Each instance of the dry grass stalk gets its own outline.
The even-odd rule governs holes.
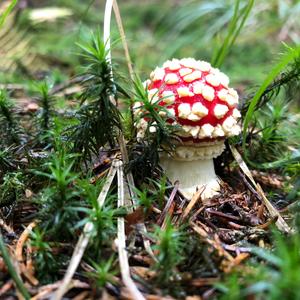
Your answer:
[[[251,182],[256,189],[257,192],[260,196],[263,202],[272,218],[278,217],[277,221],[275,223],[278,229],[284,232],[290,233],[292,231],[291,229],[282,217],[279,212],[270,202],[265,195],[262,189],[259,184],[256,183],[248,167],[237,150],[233,145],[230,145],[230,148],[234,157],[238,164],[241,169]]]
[[[132,67],[132,63],[129,52],[128,46],[124,29],[122,22],[122,20],[117,0],[114,0],[113,3],[113,7],[116,20],[119,32],[121,37],[122,43],[124,49],[126,61],[127,61],[127,65],[131,79],[134,80],[134,72]]]
[[[130,275],[130,270],[126,248],[125,222],[124,217],[118,217],[118,237],[117,242],[119,258],[120,269],[123,282],[126,287],[130,293],[133,299],[138,300],[144,300],[145,298],[137,288]],[[117,165],[118,191],[118,207],[121,207],[125,205],[124,196],[124,183],[123,164],[120,160]]]
[[[108,54],[107,58],[110,63],[111,61],[110,36],[110,30],[111,12],[113,6],[115,15],[123,45],[130,75],[132,80],[134,79],[134,74],[131,61],[127,43],[126,41],[125,32],[123,27],[120,13],[118,5],[116,0],[107,0],[105,9],[104,28],[104,40],[106,43],[106,49],[108,50]],[[136,208],[137,204],[135,200],[135,193],[134,189],[135,185],[133,177],[132,172],[127,172],[126,177],[128,185],[127,186],[131,197],[126,197],[127,205],[131,203],[132,209]],[[129,161],[128,154],[125,139],[123,134],[120,130],[118,140],[122,156],[123,161],[126,165]],[[154,255],[151,248],[150,242],[143,237],[143,243],[146,250],[149,255],[154,259]],[[140,225],[144,232],[148,232],[144,223]],[[111,102],[117,105],[116,100],[111,96]],[[132,115],[132,109],[130,106],[131,113]]]

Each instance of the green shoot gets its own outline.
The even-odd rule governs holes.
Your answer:
[[[50,160],[45,164],[46,172],[35,171],[35,174],[48,179],[48,185],[40,194],[37,198],[36,201],[40,207],[39,215],[42,221],[41,226],[43,229],[47,230],[49,235],[54,235],[58,233],[61,239],[67,236],[72,236],[72,230],[74,225],[78,220],[78,213],[71,209],[76,205],[80,193],[78,189],[74,184],[78,177],[78,174],[73,173],[72,169],[74,164],[74,155],[67,154],[65,149],[62,145],[58,145]]]
[[[0,186],[0,207],[5,206],[11,204],[16,201],[17,201],[21,194],[24,190],[23,175],[21,172],[10,172],[6,173]]]
[[[167,287],[172,280],[172,276],[173,276],[177,273],[176,268],[180,263],[183,259],[183,237],[179,230],[174,228],[169,217],[168,218],[164,229],[157,227],[155,231],[154,236],[158,243],[154,247],[154,249],[157,253],[157,262],[154,266],[154,270],[158,273],[156,279],[162,286]]]
[[[258,165],[249,160],[247,153],[246,144],[247,133],[248,127],[253,116],[256,106],[264,92],[271,83],[278,75],[288,64],[292,62],[300,56],[300,46],[295,48],[289,48],[287,52],[281,59],[277,65],[273,68],[259,89],[254,96],[249,106],[246,114],[244,119],[243,130],[243,138],[242,145],[246,161],[250,164],[260,168],[269,167],[263,164],[258,166]]]
[[[114,277],[117,273],[114,269],[114,256],[111,256],[108,260],[104,261],[102,261],[99,263],[92,261],[92,265],[94,269],[94,272],[89,272],[88,275],[91,279],[93,279],[97,287],[102,288],[108,283],[114,283]]]
[[[36,85],[36,89],[38,93],[38,102],[40,106],[42,109],[39,116],[38,115],[38,120],[40,129],[39,136],[41,136],[43,140],[44,139],[48,136],[49,131],[51,128],[51,121],[52,113],[53,115],[52,109],[54,98],[54,97],[50,95],[50,93],[51,85],[47,82],[45,81]]]
[[[19,130],[19,128],[12,110],[13,106],[13,104],[10,100],[6,91],[4,90],[0,90],[0,128],[3,134],[3,138],[7,139],[8,144],[13,143],[20,143]]]
[[[0,28],[2,27],[6,19],[11,12],[14,8],[18,2],[18,0],[12,0],[10,4],[8,6],[0,16]]]
[[[116,234],[116,223],[117,217],[120,213],[119,209],[114,208],[111,203],[115,200],[115,196],[111,195],[106,198],[105,204],[100,208],[97,200],[99,193],[102,187],[102,182],[94,186],[90,184],[89,180],[77,180],[77,184],[81,191],[81,196],[87,200],[88,207],[80,205],[81,206],[77,205],[69,209],[72,211],[84,213],[87,216],[77,221],[74,228],[78,228],[84,226],[87,222],[91,222],[93,225],[93,229],[92,236],[98,238],[93,238],[90,242],[90,246],[91,252],[97,254],[95,258],[96,260],[100,259],[103,250],[110,242]]]
[[[253,248],[251,252],[265,262],[261,267],[256,265],[249,274],[244,274],[240,271],[238,271],[225,280],[225,284],[217,284],[216,287],[224,294],[219,298],[224,300],[231,299],[244,299],[248,297],[258,297],[258,299],[267,299],[271,300],[288,299],[299,299],[299,292],[298,287],[300,280],[300,274],[299,270],[300,260],[299,250],[300,244],[300,240],[298,235],[294,235],[290,237],[286,238],[275,232],[274,236],[275,240],[275,250],[271,252],[261,248]]]
[[[230,23],[229,23],[227,36],[226,37],[222,45],[218,51],[216,51],[211,61],[211,64],[217,68],[219,68],[223,63],[226,57],[226,56],[232,47],[234,43],[246,21],[249,15],[254,3],[254,0],[249,0],[247,5],[240,11],[240,0],[236,0],[235,3],[234,11],[233,16]]]
[[[122,130],[121,119],[121,115],[118,110],[112,99],[116,99],[119,94],[126,96],[123,89],[113,80],[111,72],[111,64],[106,60],[107,54],[104,44],[98,35],[93,35],[91,44],[83,45],[79,45],[84,52],[82,56],[86,63],[83,74],[84,78],[82,82],[84,90],[80,97],[82,105],[77,113],[77,118],[78,124],[74,126],[70,129],[70,138],[74,144],[74,151],[82,154],[83,159],[90,159],[92,154],[97,155],[100,147],[109,146],[114,147],[117,143],[117,131]]]
[[[41,282],[47,283],[59,278],[58,277],[58,271],[61,266],[58,257],[53,255],[51,247],[49,243],[46,239],[47,232],[42,230],[38,227],[31,232],[30,239],[30,244],[35,250],[33,253],[33,258],[38,277]]]
[[[164,175],[157,181],[152,179],[149,180],[154,184],[156,193],[154,194],[154,198],[158,200],[159,208],[162,209],[165,203],[165,195],[168,188],[168,182],[167,177],[168,176]]]
[[[8,147],[0,150],[0,178],[2,178],[2,177],[7,171],[15,169],[16,165],[15,167],[13,156],[12,158],[12,153],[14,149],[12,147]]]
[[[135,199],[138,204],[142,207],[145,214],[146,214],[149,212],[150,212],[154,199],[153,195],[151,196],[146,188],[145,188],[142,190],[135,188]]]

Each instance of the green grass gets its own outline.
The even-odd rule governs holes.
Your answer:
[[[5,21],[8,16],[12,11],[17,4],[18,2],[18,0],[12,0],[10,4],[7,7],[2,13],[0,16],[0,28],[2,27]]]

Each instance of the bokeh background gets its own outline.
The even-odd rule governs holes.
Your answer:
[[[80,59],[78,55],[79,49],[76,43],[84,41],[90,36],[90,32],[98,30],[102,32],[103,19],[105,2],[101,0],[42,0],[19,0],[18,10],[0,32],[0,51],[1,59],[6,65],[0,65],[0,83],[22,81],[31,76],[36,76],[37,72],[51,72],[58,82],[65,77],[76,74]],[[155,66],[172,57],[193,57],[210,61],[213,53],[220,45],[228,30],[227,25],[233,15],[235,0],[196,0],[189,1],[167,0],[121,0],[119,4],[131,55],[136,70],[144,79]],[[299,43],[300,37],[300,2],[296,0],[270,0],[266,1],[255,1],[254,6],[246,23],[224,63],[222,70],[230,76],[231,80],[238,89],[243,90],[259,84],[265,77],[280,55],[283,50],[283,42],[292,45]],[[113,38],[116,42],[113,50],[114,60],[126,73],[122,47],[115,22],[113,22]],[[244,8],[247,1],[240,1],[240,11]],[[1,5],[5,7],[5,1],[1,0]]]

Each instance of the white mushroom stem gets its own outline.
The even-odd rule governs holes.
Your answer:
[[[185,146],[178,146],[172,156],[164,154],[161,155],[160,162],[168,177],[173,184],[177,179],[179,182],[179,189],[186,198],[190,200],[197,190],[203,189],[201,196],[202,201],[206,204],[209,203],[208,199],[218,194],[220,187],[219,180],[215,173],[213,159],[221,154],[224,148],[224,142],[214,144],[201,147]]]

